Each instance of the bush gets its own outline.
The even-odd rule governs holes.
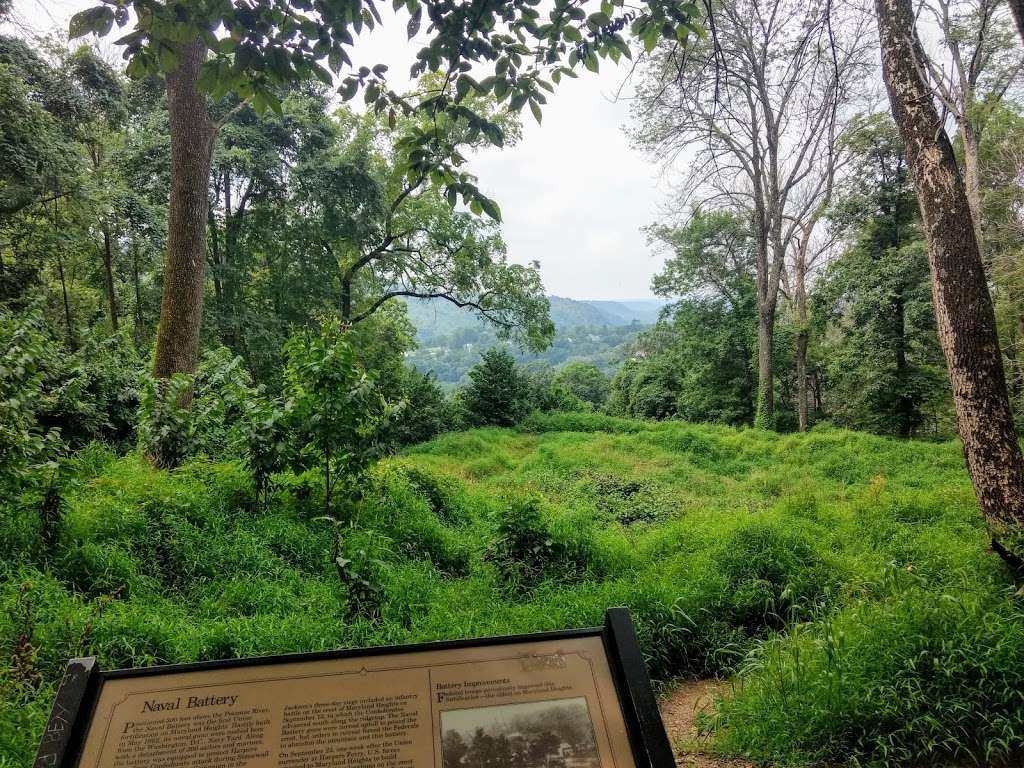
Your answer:
[[[712,556],[716,571],[725,581],[724,602],[713,611],[733,625],[753,634],[767,628],[780,628],[790,623],[810,619],[840,584],[840,575],[829,563],[819,543],[797,525],[754,520],[746,522],[726,536]]]
[[[398,448],[424,442],[460,426],[460,415],[452,402],[448,400],[439,386],[433,373],[422,374],[413,368],[405,368],[402,373],[400,394],[403,407],[401,417],[393,420],[386,428],[385,439]]]
[[[540,498],[516,499],[502,510],[498,519],[497,536],[484,555],[485,560],[495,564],[505,585],[514,592],[527,592],[545,580],[574,581],[584,576],[592,559],[589,544],[583,536],[574,539],[554,531],[545,517]]]
[[[711,726],[720,733],[720,748],[759,760],[791,763],[847,762],[862,764],[943,764],[956,761],[988,765],[1011,764],[1024,753],[1024,614],[1012,594],[985,597],[938,595],[920,585],[900,588],[880,603],[860,602],[822,622],[797,628],[757,649],[742,665],[742,684],[734,699],[722,701]]]

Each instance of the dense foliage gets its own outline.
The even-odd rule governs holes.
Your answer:
[[[615,603],[631,607],[650,672],[665,691],[680,677],[730,677],[735,684],[702,720],[713,750],[771,764],[1018,764],[1024,757],[1024,608],[1019,587],[995,554],[964,469],[933,303],[934,266],[906,151],[893,122],[845,103],[868,67],[860,17],[847,3],[776,2],[767,27],[758,3],[578,2],[410,0],[394,4],[420,48],[407,94],[392,90],[383,65],[358,67],[348,58],[356,36],[383,23],[373,1],[107,0],[73,17],[72,38],[123,28],[124,71],[94,46],[0,35],[0,657],[0,768],[28,764],[67,657],[94,654],[105,668],[593,625]],[[473,154],[519,141],[524,107],[537,120],[560,79],[632,55],[631,42],[641,43],[636,143],[672,164],[684,146],[698,153],[680,205],[646,230],[652,250],[665,257],[648,302],[580,302],[546,296],[535,254],[508,254],[498,207],[466,169]],[[937,17],[947,49],[975,40],[985,72],[959,97],[939,70],[930,72],[958,133],[973,231],[991,287],[1016,419],[1024,422],[1024,286],[1020,264],[1024,128],[1011,77],[1022,65],[985,0],[983,20]],[[487,753],[487,741],[454,734],[453,754]],[[429,330],[423,316],[440,305],[449,312]],[[197,159],[190,175],[182,170],[183,147]]]
[[[665,683],[677,676],[738,673],[735,698],[726,699],[711,722],[721,748],[779,762],[888,762],[955,759],[993,764],[1024,747],[1020,691],[1024,683],[1024,616],[999,560],[990,552],[956,443],[907,442],[830,429],[785,437],[761,431],[640,422],[581,412],[531,417],[521,431],[489,428],[447,435],[369,469],[357,518],[340,535],[320,521],[324,486],[304,473],[282,473],[264,505],[243,463],[195,458],[171,473],[95,445],[60,463],[57,505],[26,500],[21,509],[3,508],[0,644],[13,662],[0,673],[0,764],[21,766],[29,760],[66,657],[92,652],[111,667],[593,625],[607,605],[626,604],[634,614],[651,674]]]

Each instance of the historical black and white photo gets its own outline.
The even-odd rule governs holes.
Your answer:
[[[443,768],[584,768],[596,768],[599,762],[592,723],[586,699],[579,697],[563,699],[444,711],[441,714]]]

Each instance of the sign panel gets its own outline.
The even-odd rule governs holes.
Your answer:
[[[666,768],[673,763],[626,610],[613,608],[603,629],[321,654],[311,654],[133,670],[78,675],[62,686],[35,765],[99,768],[521,768]],[[76,709],[73,689],[81,689],[80,704]]]

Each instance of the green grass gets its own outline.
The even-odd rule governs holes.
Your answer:
[[[830,428],[795,436],[679,423],[652,424],[588,414],[534,416],[519,430],[482,429],[446,435],[379,464],[344,547],[381,591],[357,602],[329,565],[330,530],[311,519],[319,514],[314,478],[283,481],[267,512],[258,510],[247,475],[238,464],[196,461],[171,474],[91,447],[77,459],[55,542],[51,547],[24,546],[38,526],[31,508],[3,512],[2,529],[17,531],[20,544],[5,551],[0,597],[0,648],[16,662],[0,674],[0,766],[29,764],[63,664],[70,655],[97,654],[103,668],[598,625],[607,605],[630,606],[652,674],[658,682],[684,676],[735,675],[734,693],[707,722],[719,750],[774,763],[932,764],[947,759],[992,763],[1011,760],[1024,747],[1024,612],[987,540],[956,443],[899,442]]]

